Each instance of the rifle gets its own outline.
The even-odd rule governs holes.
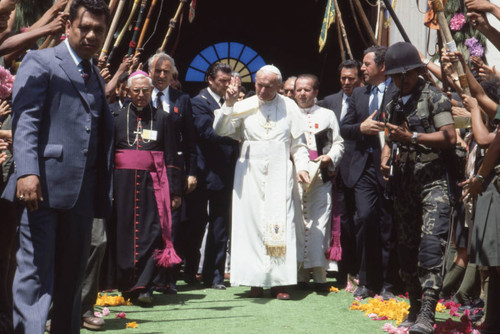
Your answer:
[[[395,189],[398,182],[398,175],[396,167],[398,161],[399,151],[399,143],[395,141],[392,141],[391,152],[389,159],[387,163],[389,166],[389,176],[384,192],[384,197],[387,199],[393,199],[396,193]],[[406,119],[403,109],[403,102],[401,98],[401,93],[399,93],[398,99],[391,115],[390,123],[395,125],[399,125],[403,124]],[[401,79],[404,80],[404,78]]]

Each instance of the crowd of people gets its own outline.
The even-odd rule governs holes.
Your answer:
[[[152,305],[155,293],[177,294],[177,280],[222,291],[230,286],[249,286],[249,298],[262,298],[266,287],[274,299],[289,300],[294,288],[327,293],[332,283],[341,288],[355,283],[354,298],[380,296],[386,301],[407,291],[410,304],[409,314],[399,326],[409,328],[409,333],[433,333],[438,299],[455,300],[481,328],[481,333],[500,333],[500,156],[500,138],[496,131],[500,116],[500,77],[479,58],[443,49],[440,56],[441,66],[423,57],[411,43],[399,42],[389,47],[371,46],[364,51],[362,60],[345,60],[338,67],[341,90],[318,100],[320,83],[316,74],[300,73],[284,80],[277,66],[265,64],[255,75],[255,90],[247,91],[229,63],[212,63],[206,74],[207,87],[192,97],[182,91],[174,58],[160,51],[141,64],[141,54],[124,58],[115,73],[110,73],[106,60],[95,56],[102,46],[110,20],[109,6],[102,0],[73,0],[68,13],[62,13],[67,1],[60,0],[27,31],[1,40],[0,52],[6,68],[16,72],[15,79],[7,76],[13,86],[0,105],[0,165],[2,169],[0,210],[3,226],[0,261],[0,333],[78,333],[81,327],[104,330],[104,320],[93,315],[98,291],[116,289],[135,305]],[[485,0],[465,0],[471,25],[500,47],[500,33],[489,24],[485,14],[491,12],[500,20],[500,8]],[[58,46],[25,52],[41,36],[65,33]],[[7,18],[17,5],[15,0],[1,0],[0,5],[0,29],[7,29]],[[7,65],[24,53],[19,69]],[[466,73],[459,77],[454,65],[461,64]]]

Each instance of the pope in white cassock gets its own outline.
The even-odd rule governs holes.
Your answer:
[[[307,187],[299,188],[302,202],[302,224],[297,224],[298,276],[298,287],[308,287],[311,270],[316,289],[322,291],[328,291],[328,287],[323,283],[326,283],[326,270],[337,271],[337,264],[328,256],[331,238],[332,210],[333,203],[331,178],[336,166],[340,163],[344,151],[343,140],[339,133],[339,127],[336,116],[331,110],[320,107],[315,104],[315,99],[318,94],[319,82],[316,76],[308,74],[299,75],[295,83],[294,98],[306,119],[307,129],[305,134],[309,150],[311,183]],[[322,131],[332,132],[328,139],[328,143],[322,152],[318,152],[317,144],[315,135]],[[334,235],[334,247],[340,248],[340,221],[337,227],[338,235]],[[317,167],[331,172],[325,180]],[[314,174],[312,170],[317,170]]]
[[[297,284],[296,221],[300,214],[294,210],[294,198],[299,199],[296,179],[300,182],[309,183],[309,176],[307,171],[309,157],[304,135],[305,129],[305,121],[294,101],[277,93],[282,81],[281,72],[273,65],[266,65],[256,73],[255,82],[256,95],[237,103],[238,83],[234,79],[226,93],[226,101],[222,108],[215,112],[214,129],[220,136],[230,136],[242,142],[240,156],[236,164],[234,184],[232,214],[231,257],[231,285],[236,286],[242,285],[251,286],[250,297],[262,297],[264,287],[271,287],[271,294],[278,299],[289,299],[290,295],[284,291],[283,286]]]

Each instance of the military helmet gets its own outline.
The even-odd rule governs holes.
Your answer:
[[[416,68],[425,66],[421,61],[419,54],[417,50],[412,44],[405,42],[398,42],[389,47],[386,53],[385,58],[385,74],[390,75],[400,73],[405,73]]]

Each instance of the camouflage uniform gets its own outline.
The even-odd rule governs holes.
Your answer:
[[[399,156],[395,165],[395,180],[391,180],[396,188],[393,193],[395,214],[398,236],[398,258],[400,266],[400,275],[404,282],[410,295],[421,296],[422,290],[429,289],[439,291],[442,285],[441,266],[443,262],[445,246],[449,227],[449,220],[451,211],[446,174],[446,163],[443,152],[437,149],[433,149],[420,144],[402,143],[399,147]],[[442,126],[454,123],[451,113],[451,104],[447,97],[435,88],[430,86],[420,78],[413,94],[403,107],[404,116],[411,132],[426,133],[434,132]],[[387,119],[392,120],[397,101],[393,100],[388,105],[386,111],[388,115]]]

